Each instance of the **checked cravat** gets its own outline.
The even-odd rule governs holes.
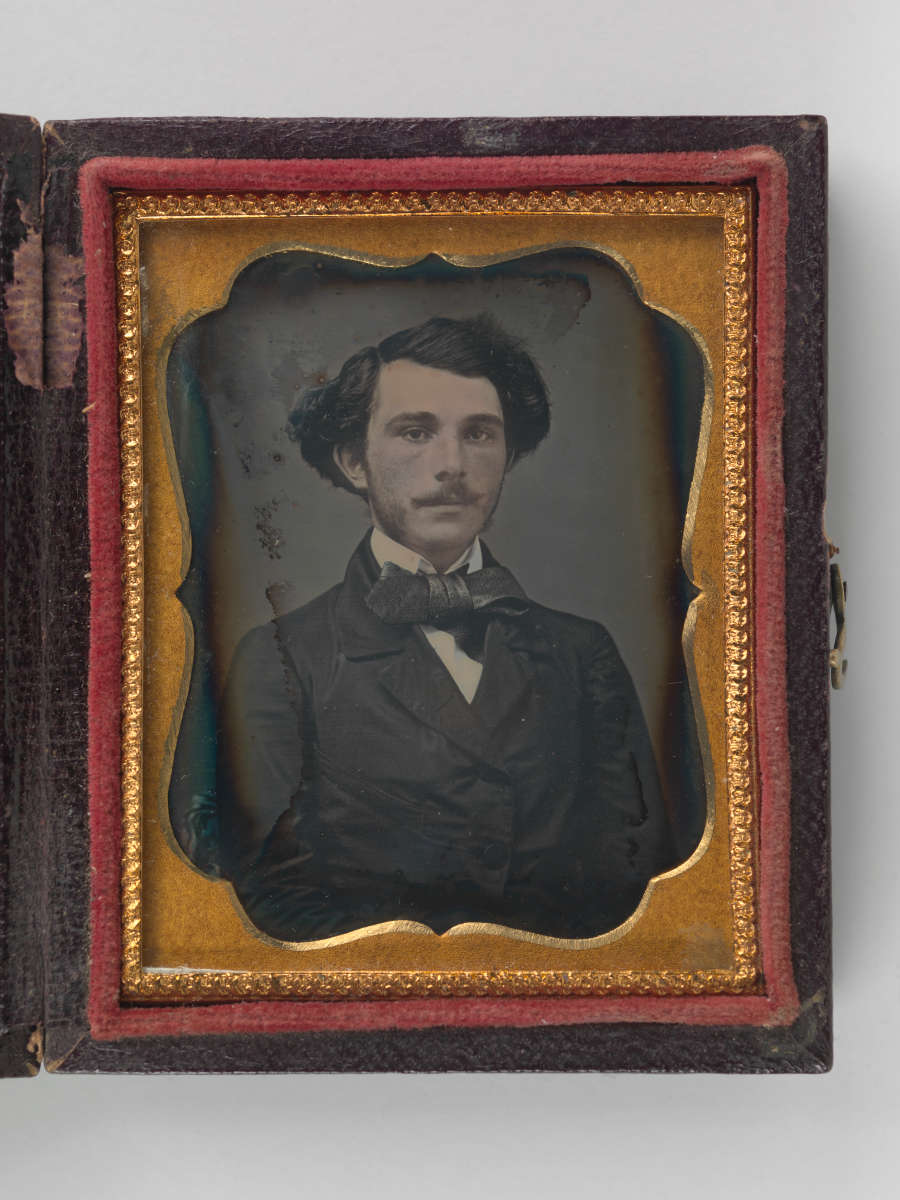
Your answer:
[[[528,610],[527,597],[511,573],[503,567],[491,566],[469,574],[466,567],[450,574],[412,573],[387,561],[380,576],[366,597],[366,604],[373,613],[388,624],[430,625],[451,633],[463,651],[476,660],[482,661],[485,631],[489,622],[498,617],[519,618]]]

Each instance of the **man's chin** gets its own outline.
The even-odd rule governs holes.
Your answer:
[[[420,552],[431,561],[434,557],[445,558],[449,556],[451,561],[466,551],[476,538],[480,530],[480,526],[475,526],[470,520],[464,521],[438,515],[420,524],[415,541],[421,548]]]
[[[466,514],[465,520],[460,514],[443,514],[438,512],[427,522],[423,523],[423,532],[438,541],[446,543],[454,542],[459,540],[471,542],[480,530],[482,524],[472,522],[470,514]]]

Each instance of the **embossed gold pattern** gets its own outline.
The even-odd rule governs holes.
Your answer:
[[[140,1000],[188,1000],[236,997],[380,997],[476,995],[694,995],[757,992],[761,986],[757,933],[756,870],[757,815],[753,761],[750,583],[751,494],[749,473],[752,304],[751,196],[746,188],[683,188],[583,188],[494,192],[460,191],[445,192],[206,194],[115,194],[115,220],[123,522],[122,917],[122,985],[125,996]],[[547,212],[721,217],[725,230],[723,426],[724,430],[724,578],[726,774],[734,965],[728,970],[312,970],[144,970],[142,963],[141,918],[142,739],[144,643],[143,494],[140,343],[141,331],[138,249],[139,223],[178,217],[234,218],[327,215],[511,214]]]
[[[143,501],[140,366],[140,310],[137,232],[132,207],[119,201],[116,208],[116,268],[122,507],[122,623],[123,635],[122,759],[121,763],[123,830],[122,889],[123,979],[133,980],[140,976],[141,864],[141,804],[143,697],[142,676],[143,652]]]
[[[754,855],[755,843],[751,746],[749,573],[750,497],[749,462],[749,412],[751,303],[749,281],[750,239],[747,221],[737,221],[731,207],[726,212],[725,320],[726,332],[724,393],[725,455],[725,554],[726,704],[731,876],[736,975],[752,979],[755,975],[757,955]]]

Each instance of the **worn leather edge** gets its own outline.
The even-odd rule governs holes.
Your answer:
[[[825,1071],[832,1065],[832,978],[829,717],[830,681],[825,665],[829,650],[829,557],[824,525],[827,453],[827,142],[824,122],[799,126],[790,142],[792,173],[787,251],[788,260],[783,444],[785,479],[787,652],[792,803],[791,846],[792,869],[791,906],[795,976],[802,1001],[819,1009],[819,1021],[809,1034],[809,1049]]]
[[[824,121],[802,118],[545,119],[534,121],[145,121],[64,123],[48,127],[48,234],[73,256],[82,253],[75,190],[78,167],[95,155],[195,157],[395,157],[413,154],[456,155],[607,153],[726,149],[749,144],[767,144],[783,155],[789,169],[791,217],[788,234],[788,341],[785,365],[785,478],[787,494],[788,582],[787,612],[794,832],[792,840],[792,940],[802,1012],[792,1026],[781,1029],[690,1029],[668,1026],[562,1026],[553,1030],[471,1029],[130,1039],[101,1043],[86,1037],[47,1057],[64,1070],[555,1070],[568,1069],[762,1071],[823,1071],[830,1065],[830,992],[827,860],[827,676],[819,649],[828,642],[820,498],[824,496],[824,359],[815,339],[824,331]],[[65,954],[58,904],[52,906],[49,1042],[57,1029],[84,1025],[88,965],[85,782],[73,742],[69,771],[59,781],[74,801],[65,830],[55,824],[53,861],[69,916],[69,952]],[[77,501],[58,568],[69,606],[70,651],[86,664],[87,594],[79,581],[87,570],[84,525],[75,519],[84,496],[84,477],[75,470],[64,485]],[[71,420],[85,396],[83,352],[64,409]],[[65,716],[77,724],[77,693]]]
[[[39,481],[42,289],[40,223],[42,144],[40,126],[30,117],[0,116],[0,462],[0,500],[2,583],[0,590],[0,681],[2,701],[0,728],[0,1076],[32,1076],[39,1071],[43,1015],[41,934],[43,861],[40,835],[44,797],[41,788],[43,754],[41,656],[38,595],[41,587]]]

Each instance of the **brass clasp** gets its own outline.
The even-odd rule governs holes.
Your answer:
[[[830,604],[835,616],[836,626],[835,644],[829,655],[829,660],[832,688],[839,689],[843,686],[847,668],[847,661],[844,657],[846,637],[846,608],[847,586],[843,579],[838,563],[830,563]]]

